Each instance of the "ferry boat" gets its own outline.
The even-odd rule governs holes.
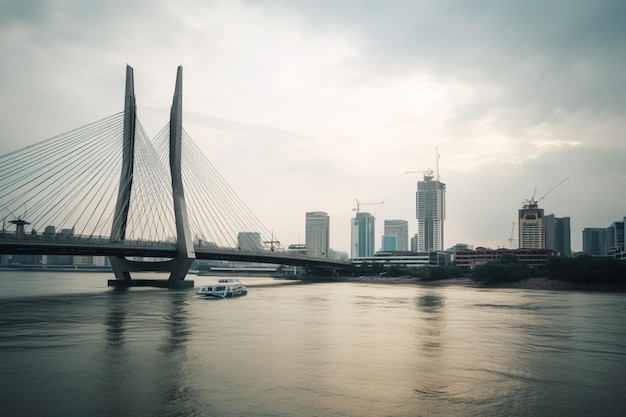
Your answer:
[[[247,289],[239,280],[227,278],[229,279],[219,279],[218,283],[203,286],[197,291],[196,295],[200,298],[227,298],[247,295]]]

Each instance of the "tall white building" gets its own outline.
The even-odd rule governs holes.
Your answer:
[[[525,201],[522,207],[518,212],[519,216],[518,221],[518,247],[521,249],[545,249],[545,235],[544,210],[539,208],[536,200],[530,199]]]
[[[417,245],[417,251],[423,252],[430,251],[441,251],[444,247],[445,194],[446,190],[446,185],[433,177],[433,172],[429,169],[424,175],[423,180],[418,182],[416,196],[416,217],[418,222]]]
[[[404,220],[399,220],[395,219],[393,220],[384,220],[384,235],[389,236],[396,236],[396,246],[395,250],[400,251],[409,251],[408,240],[408,221]],[[382,250],[385,250],[384,246]]]
[[[351,235],[351,258],[353,258],[373,256],[375,252],[375,218],[370,213],[362,212],[357,212],[355,218],[352,218]]]
[[[306,251],[307,255],[323,257],[329,257],[329,217],[327,213],[320,211],[306,212],[305,239]]]

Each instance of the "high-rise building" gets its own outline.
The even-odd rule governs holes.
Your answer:
[[[382,235],[381,248],[382,251],[398,251],[397,239],[397,235]]]
[[[329,257],[329,217],[327,213],[320,211],[306,212],[305,239],[306,251],[307,255],[323,257]]]
[[[584,228],[582,233],[583,241],[583,253],[587,255],[594,256],[605,256],[607,253],[607,247],[606,228]]]
[[[616,221],[606,228],[584,228],[582,233],[583,241],[583,253],[587,255],[596,256],[617,256],[622,257],[626,246],[626,235],[625,231],[626,217],[621,221]]]
[[[518,247],[521,249],[545,249],[545,240],[544,235],[545,231],[544,218],[544,210],[539,208],[536,200],[530,199],[525,201],[522,208],[518,212]]]
[[[408,222],[404,220],[384,220],[384,235],[389,236],[396,236],[396,248],[393,250],[402,251],[409,251],[408,242]],[[383,250],[385,250],[384,245],[383,246]]]
[[[446,185],[433,177],[433,172],[429,169],[424,175],[423,180],[418,182],[416,196],[416,216],[418,223],[418,241],[417,250],[421,252],[426,251],[438,251],[443,250],[444,244],[445,197]]]
[[[241,250],[258,250],[262,249],[261,237],[259,232],[239,232],[237,237],[238,247]]]
[[[611,224],[606,230],[607,246],[607,254],[612,255],[624,251],[625,245],[625,221],[616,221]]]
[[[351,235],[351,257],[353,258],[373,256],[375,252],[375,218],[370,213],[362,212],[357,212],[355,218],[352,218]]]
[[[554,214],[549,214],[544,217],[545,243],[545,248],[550,249],[557,253],[560,256],[571,256],[570,217],[557,218]]]

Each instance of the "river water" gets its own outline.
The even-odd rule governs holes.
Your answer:
[[[9,416],[617,416],[626,414],[626,294],[442,287],[356,283],[295,284],[263,278],[241,278],[248,287],[248,295],[237,299],[197,300],[193,291],[145,288],[115,289],[105,287],[110,274],[70,272],[0,272],[0,415]],[[213,281],[213,277],[194,277],[197,286]]]

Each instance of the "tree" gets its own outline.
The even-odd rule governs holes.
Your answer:
[[[504,254],[496,261],[486,263],[482,265],[476,266],[472,272],[472,279],[478,282],[490,283],[503,282],[513,282],[522,280],[529,277],[532,271],[529,266],[523,263],[519,262],[519,260],[510,254]]]

